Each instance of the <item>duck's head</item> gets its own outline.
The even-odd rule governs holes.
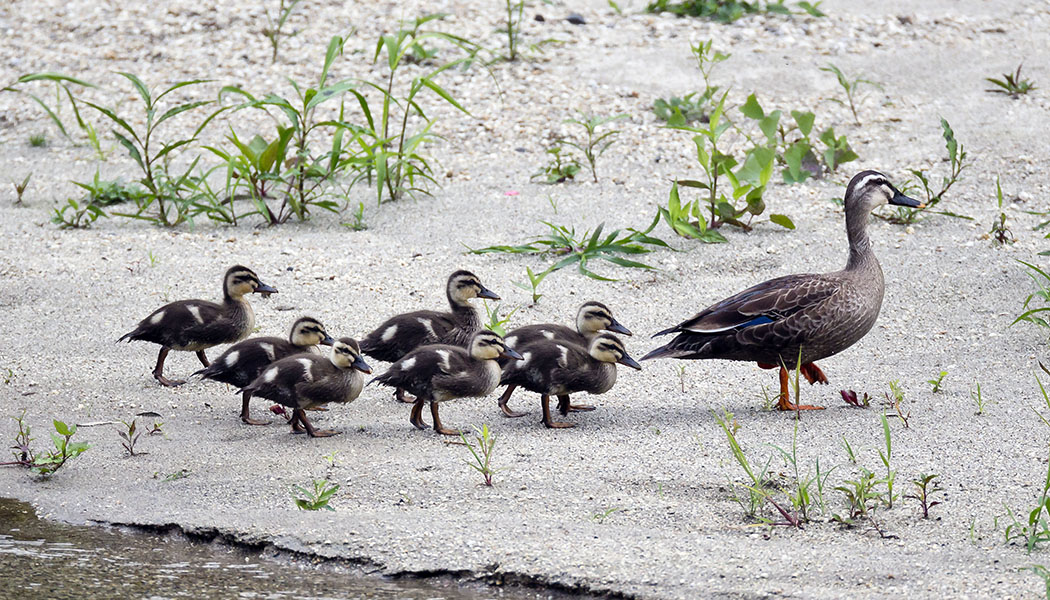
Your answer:
[[[885,204],[890,204],[912,208],[922,208],[924,204],[903,194],[889,182],[889,178],[883,174],[872,170],[865,170],[854,176],[848,185],[844,199],[844,207],[847,212],[860,211],[866,214],[878,206]]]
[[[478,360],[495,360],[499,358],[505,358],[517,360],[522,360],[523,356],[511,348],[507,346],[503,338],[494,332],[486,330],[483,330],[476,333],[471,339],[469,349],[471,356]]]
[[[259,293],[265,296],[273,293],[277,293],[277,289],[262,282],[252,269],[239,265],[230,268],[226,273],[224,280],[224,292],[227,297],[237,300],[250,293]]]
[[[479,298],[497,300],[501,299],[498,295],[484,287],[477,276],[470,272],[465,270],[460,270],[453,273],[448,280],[446,292],[450,303],[461,306],[467,304],[467,301],[473,298]]]
[[[354,369],[363,373],[371,373],[371,368],[362,358],[358,342],[352,338],[347,337],[343,337],[333,343],[332,348],[332,362],[338,367],[342,369]]]
[[[588,347],[588,353],[594,358],[602,362],[622,364],[641,371],[641,365],[629,356],[622,342],[614,336],[610,334],[599,334],[592,339]]]
[[[618,322],[612,315],[611,311],[602,302],[590,301],[582,305],[578,312],[576,322],[577,331],[586,336],[604,330],[620,333],[628,336],[632,335],[631,331]]]
[[[323,325],[318,320],[311,317],[300,317],[293,325],[289,337],[290,342],[295,346],[304,347],[319,345],[325,345],[330,346],[334,345],[335,341],[326,331]]]

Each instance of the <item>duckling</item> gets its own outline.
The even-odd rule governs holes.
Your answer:
[[[606,305],[596,301],[589,301],[580,306],[577,314],[575,331],[566,326],[555,324],[538,324],[521,327],[506,334],[506,342],[513,347],[523,347],[539,340],[552,340],[587,347],[590,341],[599,331],[606,330],[632,336],[631,331],[617,321]],[[513,411],[507,404],[516,386],[510,383],[499,400],[500,408],[506,417],[520,417],[528,413]],[[594,406],[573,404],[568,408],[573,412],[594,410]],[[501,366],[505,366],[506,361],[501,361]]]
[[[253,396],[261,396],[293,409],[291,424],[293,433],[302,433],[303,429],[312,437],[329,437],[339,432],[328,430],[316,430],[307,418],[304,410],[331,402],[348,403],[356,399],[364,387],[363,373],[371,373],[371,369],[361,356],[358,343],[353,338],[343,337],[333,344],[330,360],[308,352],[283,358],[269,365],[251,383],[240,390],[246,402]]]
[[[446,295],[451,308],[450,312],[431,311],[427,310],[399,314],[387,320],[363,339],[361,344],[362,352],[372,358],[386,362],[394,363],[416,348],[428,344],[449,344],[466,348],[472,335],[481,329],[481,322],[477,312],[468,301],[473,298],[500,300],[498,295],[484,287],[476,275],[468,271],[458,270],[450,275],[447,282]],[[416,400],[405,398],[404,389],[398,387],[395,393],[396,400],[413,404]]]
[[[202,300],[187,300],[170,303],[156,310],[138,324],[136,328],[120,337],[117,342],[141,340],[161,345],[156,365],[152,373],[155,379],[164,386],[175,386],[183,384],[184,380],[170,380],[163,375],[164,362],[170,350],[193,351],[204,367],[210,366],[204,350],[217,345],[236,342],[245,338],[254,327],[254,312],[244,296],[251,293],[259,293],[265,296],[278,292],[275,288],[263,283],[251,269],[238,265],[228,268],[223,281],[224,302],[218,304]]]
[[[593,335],[586,346],[553,340],[541,340],[519,347],[523,360],[509,363],[504,367],[500,385],[519,386],[540,394],[543,414],[542,423],[549,428],[567,428],[575,426],[571,423],[552,421],[548,399],[553,395],[559,396],[559,413],[566,415],[571,407],[569,394],[583,392],[597,395],[605,393],[615,384],[617,376],[616,362],[640,370],[641,366],[630,356],[619,339],[608,333]]]
[[[458,346],[443,344],[428,345],[415,349],[396,362],[384,373],[373,379],[385,385],[405,389],[416,395],[409,421],[420,430],[426,428],[421,415],[424,403],[430,401],[434,430],[443,435],[460,435],[457,430],[444,428],[439,417],[438,403],[458,398],[486,396],[496,388],[500,379],[500,368],[496,360],[501,357],[520,360],[522,356],[507,345],[501,336],[490,331],[482,330],[473,335],[469,344],[469,350]]]
[[[665,357],[683,359],[716,359],[755,362],[763,369],[779,368],[780,391],[778,409],[791,411],[824,408],[790,402],[788,366],[800,361],[800,373],[811,383],[828,383],[827,377],[814,362],[844,351],[868,333],[877,319],[884,296],[884,277],[868,237],[867,224],[871,210],[884,203],[921,209],[921,202],[901,194],[882,173],[868,170],[854,176],[846,189],[844,203],[846,230],[849,247],[847,264],[843,270],[821,274],[794,274],[768,280],[713,304],[687,320],[653,335],[677,334],[670,342],[648,353],[642,360]]]
[[[311,317],[302,317],[295,321],[291,329],[287,340],[276,337],[257,337],[241,341],[226,349],[209,367],[196,371],[194,375],[243,388],[251,383],[269,364],[291,355],[315,351],[317,345],[333,346],[335,340],[329,336],[324,327],[318,320]],[[248,425],[267,425],[269,421],[250,419],[249,412],[250,394],[245,394],[242,403],[241,420]]]

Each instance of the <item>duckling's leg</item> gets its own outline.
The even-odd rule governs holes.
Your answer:
[[[244,391],[242,395],[242,403],[241,420],[245,423],[251,425],[268,425],[270,421],[257,420],[250,418],[249,407],[250,400],[252,396],[252,391]]]
[[[305,428],[310,437],[330,437],[338,434],[339,432],[332,430],[316,430],[307,418],[303,409],[296,409],[298,416],[298,422],[302,424]],[[296,432],[293,425],[293,433],[297,433]]]
[[[204,350],[200,350],[195,353],[197,357],[204,367],[206,368],[210,366],[210,363],[206,355]]]
[[[817,383],[828,384],[828,379],[822,370],[814,363],[807,363],[801,365],[800,369],[802,374],[811,385]]]
[[[299,419],[299,409],[293,409],[292,414],[288,422],[291,426],[291,433],[296,434],[301,434],[305,432],[305,430],[302,426]]]
[[[552,421],[549,403],[550,396],[545,394],[541,396],[541,401],[543,412],[543,424],[549,428],[571,428],[576,425],[572,423]],[[568,396],[560,396],[559,399],[567,408],[568,404]]]
[[[569,402],[569,395],[559,395],[559,410],[563,416],[569,412],[584,412],[596,410],[596,407],[592,405],[580,404],[573,404]],[[565,408],[562,408],[564,403]]]
[[[173,387],[181,385],[186,382],[183,380],[170,380],[163,375],[163,369],[165,360],[170,350],[168,347],[162,346],[160,350],[155,368],[152,373],[156,380],[161,384],[168,387]]]
[[[521,412],[511,409],[508,405],[509,400],[513,392],[517,386],[513,384],[509,384],[504,393],[499,399],[499,406],[504,415],[511,418],[525,416],[527,412]]]
[[[427,426],[422,419],[422,411],[426,398],[420,397],[415,400],[412,408],[410,418],[410,423],[418,429],[425,430]]]
[[[439,417],[438,406],[440,404],[432,399],[430,403],[434,430],[443,435],[458,436],[462,433],[458,430],[445,428],[442,424]]]
[[[395,399],[401,403],[405,403],[414,404],[417,400],[405,394],[405,389],[401,387],[397,387],[395,393]]]
[[[780,366],[779,377],[781,390],[778,405],[778,409],[782,411],[813,410],[824,410],[823,406],[803,405],[798,405],[791,402],[789,390],[789,374],[787,369]]]

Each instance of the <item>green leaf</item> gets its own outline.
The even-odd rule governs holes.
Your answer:
[[[747,117],[754,120],[760,120],[764,118],[765,114],[758,102],[755,94],[751,93],[748,97],[744,105],[740,109],[743,114]]]
[[[61,421],[57,420],[53,420],[53,424],[57,432],[61,435],[66,436],[70,436],[74,434],[76,430],[75,425],[71,428]]]
[[[803,112],[792,110],[791,114],[803,136],[807,137],[809,136],[815,121],[815,114],[809,111]]]
[[[119,72],[118,74],[128,79],[133,85],[143,100],[147,107],[152,107],[152,102],[151,95],[147,87],[136,75],[125,72]]]
[[[772,213],[769,217],[770,221],[780,226],[790,230],[795,230],[795,225],[791,219],[787,215]]]

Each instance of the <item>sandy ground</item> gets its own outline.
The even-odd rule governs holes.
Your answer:
[[[742,597],[1036,597],[1043,581],[1019,568],[1049,560],[1003,540],[1006,507],[1026,513],[1038,497],[1047,467],[1047,428],[1032,411],[1042,403],[1032,372],[1047,355],[1047,332],[1026,324],[1008,327],[1032,287],[1016,260],[1047,262],[1036,254],[1050,247],[1025,210],[1047,211],[1050,112],[1047,2],[827,2],[825,19],[750,17],[729,26],[639,13],[642,2],[626,3],[622,17],[598,0],[527,9],[526,39],[565,40],[530,60],[451,74],[442,81],[473,111],[470,117],[431,103],[443,141],[430,146],[444,184],[432,197],[376,207],[372,190],[355,188],[350,200],[365,202],[366,231],[350,232],[333,214],[276,228],[196,226],[171,231],[128,220],[101,220],[90,230],[60,231],[48,223],[50,209],[79,193],[68,180],[135,175],[120,148],[99,164],[88,146],[63,142],[36,108],[14,94],[0,94],[0,183],[34,175],[21,207],[8,187],[0,188],[0,306],[2,310],[0,413],[14,416],[23,407],[41,445],[51,418],[80,423],[129,419],[142,410],[162,413],[164,436],[142,437],[143,456],[125,457],[114,426],[83,427],[77,435],[94,447],[47,482],[13,468],[0,470],[0,494],[32,501],[45,516],[66,520],[178,526],[260,544],[361,561],[389,574],[450,573],[496,581],[507,579],[643,598]],[[839,465],[829,480],[836,484],[857,474],[842,445],[848,439],[861,465],[882,474],[880,408],[851,409],[838,398],[841,387],[883,397],[892,379],[903,387],[910,426],[891,418],[898,491],[921,473],[937,473],[947,493],[926,521],[911,499],[876,512],[885,539],[869,527],[814,521],[801,530],[757,525],[730,498],[742,477],[712,411],[734,413],[742,447],[757,464],[792,444],[793,416],[763,411],[762,390],[773,390],[776,376],[747,363],[702,363],[649,362],[641,373],[622,369],[617,386],[570,430],[544,430],[535,398],[520,391],[513,404],[531,411],[525,419],[502,419],[494,398],[452,402],[441,411],[447,425],[489,424],[497,433],[495,487],[482,487],[464,448],[408,424],[408,410],[378,387],[314,420],[343,434],[323,440],[289,435],[287,426],[251,427],[239,423],[234,390],[208,382],[164,390],[149,377],[157,348],[146,344],[118,345],[113,341],[161,303],[182,298],[218,298],[222,272],[234,262],[250,265],[281,294],[254,303],[261,334],[282,335],[299,313],[319,316],[334,335],[362,336],[394,312],[443,307],[443,282],[452,269],[470,268],[516,312],[511,323],[570,322],[582,300],[602,299],[634,333],[627,346],[637,357],[656,345],[647,336],[740,289],[779,274],[835,270],[846,260],[840,186],[861,168],[878,168],[901,182],[914,167],[945,173],[938,115],[950,120],[971,161],[943,207],[974,217],[970,221],[934,216],[907,229],[873,219],[870,232],[888,282],[881,319],[862,342],[822,364],[833,385],[803,390],[803,400],[830,407],[796,423],[800,466]],[[283,77],[313,78],[329,35],[357,28],[334,76],[376,76],[369,59],[376,35],[402,18],[439,10],[451,13],[446,29],[498,44],[499,11],[481,0],[350,3],[307,1],[277,64],[270,65],[260,6],[247,2],[171,3],[159,11],[146,2],[13,2],[0,9],[0,82],[30,71],[56,70],[101,84],[87,95],[132,110],[136,98],[113,72],[135,71],[153,85],[196,76],[216,80],[196,92],[207,98],[226,83],[287,92]],[[538,305],[511,283],[548,264],[536,258],[463,255],[464,247],[519,242],[543,232],[542,219],[578,227],[644,227],[667,196],[671,177],[698,177],[688,135],[662,129],[647,107],[656,98],[699,88],[688,42],[710,38],[734,55],[714,75],[738,104],[753,90],[767,107],[813,109],[818,123],[847,135],[861,158],[822,182],[770,188],[768,204],[796,221],[795,232],[762,223],[750,234],[729,231],[730,244],[708,246],[676,239],[663,224],[655,232],[676,246],[645,257],[660,270],[645,272],[595,265],[618,282],[596,282],[567,269],[546,279]],[[527,181],[544,161],[543,150],[575,109],[627,115],[619,142],[599,161],[601,182],[544,186]],[[817,69],[829,61],[884,85],[864,92],[858,127],[840,104],[834,78]],[[343,485],[330,512],[297,512],[288,488],[323,476]],[[1044,88],[1018,101],[986,92],[983,78],[1011,71],[1023,59],[1026,75]],[[996,249],[984,235],[996,215],[994,179],[1000,174],[1016,244]],[[168,361],[168,373],[183,377],[198,367],[192,354],[175,354]],[[970,395],[978,382],[989,405],[980,416]],[[841,492],[828,490],[829,513],[845,510]],[[29,148],[28,137],[42,131],[52,142],[48,148]],[[573,9],[587,19],[579,28],[560,20]],[[925,381],[947,370],[940,394]],[[786,478],[789,468],[776,456],[770,469]],[[5,419],[0,439],[14,438],[14,422]],[[243,133],[253,121],[247,115],[230,120]],[[165,475],[184,469],[190,477],[166,483]]]

